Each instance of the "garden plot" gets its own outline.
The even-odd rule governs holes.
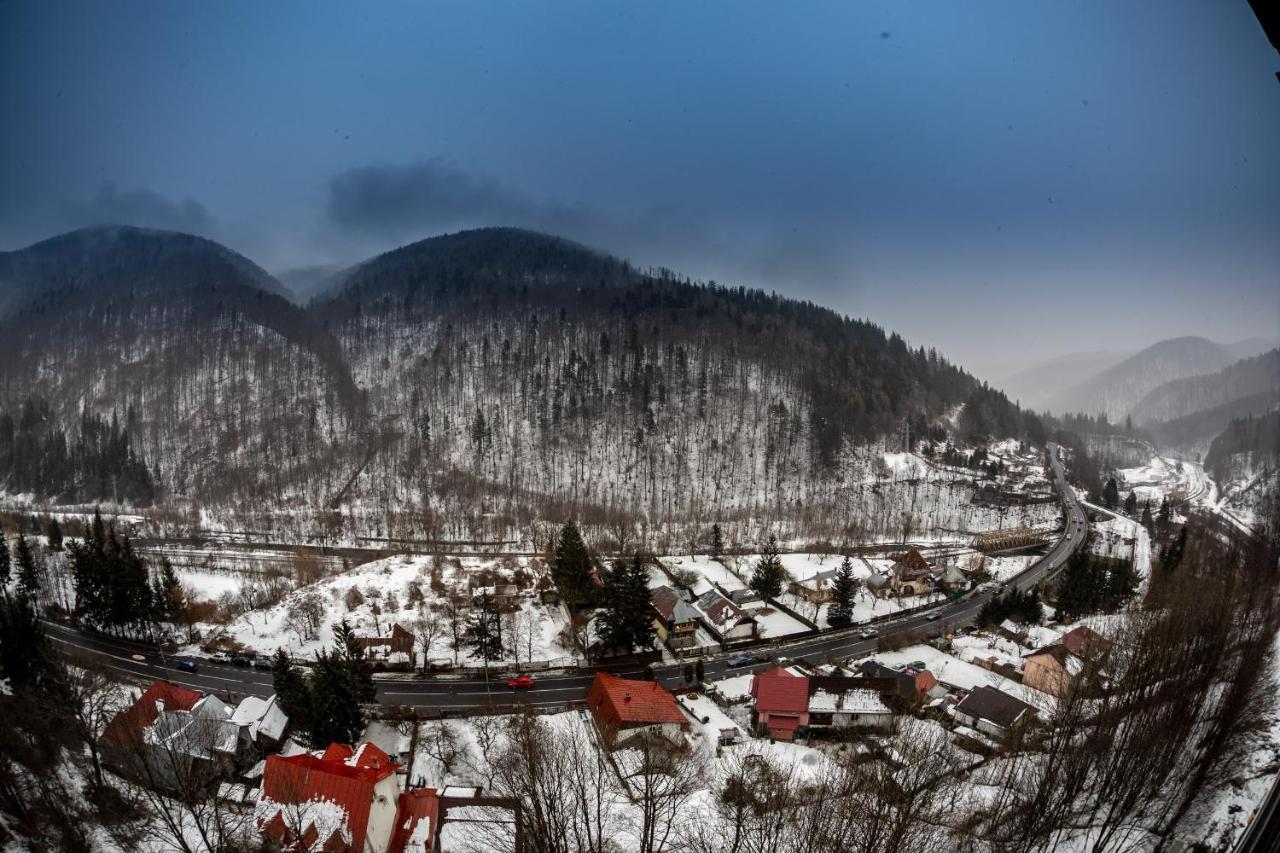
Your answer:
[[[175,572],[183,587],[190,601],[216,601],[224,595],[236,595],[240,590],[244,581],[243,577],[235,573],[204,571],[177,568]]]
[[[567,622],[560,607],[543,605],[532,592],[532,567],[528,560],[487,558],[439,559],[422,555],[402,555],[364,564],[347,572],[298,589],[273,607],[244,613],[226,626],[223,635],[265,655],[281,648],[306,659],[333,643],[333,630],[344,618],[359,636],[389,636],[396,623],[419,637],[414,653],[420,665],[423,651],[420,637],[435,631],[429,657],[469,665],[480,665],[467,648],[452,648],[453,622],[457,621],[459,637],[464,633],[471,597],[483,590],[514,583],[519,589],[503,612],[504,640],[508,645],[506,661],[557,660],[572,654],[563,636]],[[450,617],[449,601],[457,602],[456,616]]]

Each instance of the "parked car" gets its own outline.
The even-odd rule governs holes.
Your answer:
[[[508,687],[512,689],[523,688],[532,688],[535,683],[535,679],[531,676],[526,674],[522,674],[508,679],[507,682]]]
[[[927,617],[927,621],[933,622],[938,620],[942,617],[942,613],[938,612],[934,612]]]
[[[220,650],[216,650],[209,653],[208,656],[210,660],[221,663],[226,663],[230,662],[230,656],[226,651]]]
[[[754,656],[746,654],[733,656],[727,660],[727,665],[731,668],[739,668],[753,665],[756,662]]]
[[[859,632],[859,636],[864,639],[870,639],[878,636],[878,630],[872,627],[868,627]]]
[[[146,662],[146,657],[141,654],[134,654],[130,656],[132,661],[139,662]]]
[[[249,655],[242,654],[236,654],[231,656],[230,662],[236,666],[249,667],[252,661]]]
[[[253,668],[259,670],[271,670],[273,666],[273,662],[271,658],[266,656],[256,656],[253,661]]]
[[[198,667],[194,660],[187,658],[176,660],[175,665],[177,669],[187,672],[193,673],[197,672]]]

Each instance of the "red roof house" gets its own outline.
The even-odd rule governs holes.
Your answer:
[[[405,792],[400,795],[393,836],[389,848],[392,853],[434,853],[439,832],[439,798],[436,790],[431,788],[419,788]]]
[[[809,688],[807,678],[790,673],[780,665],[754,677],[751,693],[755,700],[755,717],[758,730],[780,740],[792,740],[797,728],[808,725]]]
[[[204,694],[159,679],[151,684],[131,706],[117,714],[105,728],[103,738],[110,744],[121,747],[140,742],[144,731],[154,724],[162,711],[190,711]]]
[[[345,745],[333,744],[320,756],[304,753],[288,757],[277,755],[268,756],[255,815],[260,830],[286,849],[328,851],[358,850],[385,853],[389,850],[399,811],[400,794],[395,765],[382,750],[371,744],[364,744],[355,752]]]
[[[1092,661],[1105,655],[1110,649],[1111,643],[1090,628],[1082,625],[1063,635],[1058,642],[1079,658]]]
[[[597,673],[587,694],[587,702],[596,724],[606,742],[614,747],[623,745],[619,738],[621,732],[639,730],[673,732],[676,727],[681,731],[689,731],[689,722],[678,706],[673,695],[656,682],[621,678],[604,673]]]

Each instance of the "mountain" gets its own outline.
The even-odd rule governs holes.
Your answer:
[[[1235,360],[1223,346],[1201,337],[1182,337],[1158,342],[1088,379],[1065,390],[1054,399],[1054,411],[1067,412],[1102,413],[1114,421],[1123,419],[1143,396],[1165,382],[1199,374],[1210,373],[1221,369]]]
[[[1052,358],[1017,372],[995,383],[1011,397],[1025,407],[1038,410],[1054,409],[1053,401],[1063,388],[1076,385],[1113,366],[1129,356],[1130,352],[1102,351],[1093,351],[1069,354]]]
[[[1187,377],[1162,384],[1145,394],[1132,408],[1131,415],[1135,422],[1142,424],[1179,419],[1194,413],[1226,406],[1234,401],[1250,398],[1256,399],[1259,413],[1271,408],[1280,398],[1280,349],[1273,349],[1266,353],[1239,361],[1215,373]],[[1211,437],[1227,424],[1225,420],[1206,434]]]
[[[306,312],[286,299],[280,284],[247,259],[209,240],[170,232],[115,227],[80,230],[3,256],[0,265],[6,309],[0,316],[0,412],[10,413],[11,425],[0,431],[0,443],[13,442],[8,451],[21,455],[23,446],[56,448],[84,434],[86,414],[124,421],[131,443],[170,494],[198,495],[213,502],[237,495],[266,496],[313,464],[285,441],[307,423],[316,446],[346,440],[320,432],[319,423],[361,423],[362,401],[336,339]],[[72,483],[66,490],[81,498],[99,497]]]
[[[287,301],[280,283],[234,252],[198,238],[132,229],[58,238],[5,256],[5,270],[18,270],[0,340],[14,368],[0,375],[0,412],[10,412],[9,433],[0,419],[0,464],[33,448],[82,447],[86,414],[105,419],[89,431],[117,444],[117,418],[130,447],[104,455],[124,466],[134,453],[149,467],[165,508],[240,529],[301,531],[326,538],[340,529],[376,536],[509,536],[566,517],[602,526],[624,519],[666,531],[701,530],[714,518],[798,518],[836,534],[866,512],[882,527],[902,523],[877,494],[853,485],[874,477],[859,447],[903,434],[943,438],[958,407],[963,436],[1036,436],[1039,423],[939,355],[865,321],[760,291],[692,283],[669,272],[644,273],[611,256],[563,239],[516,229],[493,227],[415,242],[340,272],[306,308]],[[91,501],[112,478],[71,464],[66,493]]]
[[[20,251],[0,253],[0,319],[23,307],[36,310],[72,299],[92,299],[199,285],[203,282],[237,281],[269,293],[287,297],[289,291],[253,262],[210,240],[185,234],[122,226],[101,226],[77,230],[36,244]]]

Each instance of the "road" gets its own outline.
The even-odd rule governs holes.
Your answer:
[[[521,705],[555,707],[583,700],[593,676],[591,672],[540,677],[533,688],[510,691],[499,674],[490,679],[416,678],[379,680],[378,701],[385,705],[409,706],[419,711],[451,713]],[[158,660],[154,646],[81,633],[62,625],[47,623],[50,637],[60,649],[90,654],[118,674],[144,680],[161,678],[235,701],[247,695],[269,696],[272,691],[270,672],[200,660],[197,674],[175,669],[172,660]],[[1008,587],[1027,591],[1058,570],[1087,537],[1088,517],[1067,485],[1056,445],[1049,444],[1054,484],[1063,500],[1067,521],[1065,532],[1049,552],[1006,583]],[[878,640],[859,637],[860,625],[847,629],[771,644],[767,653],[773,658],[821,660],[865,656],[876,652]],[[916,630],[936,636],[969,623],[995,591],[989,590],[876,626],[880,634]],[[728,663],[734,652],[704,659],[704,675],[707,680],[754,671],[770,666],[770,662],[734,669]],[[683,685],[683,663],[656,668],[655,677],[669,688]],[[625,676],[641,676],[643,669],[616,673]],[[132,659],[135,654],[144,656],[143,662]]]

